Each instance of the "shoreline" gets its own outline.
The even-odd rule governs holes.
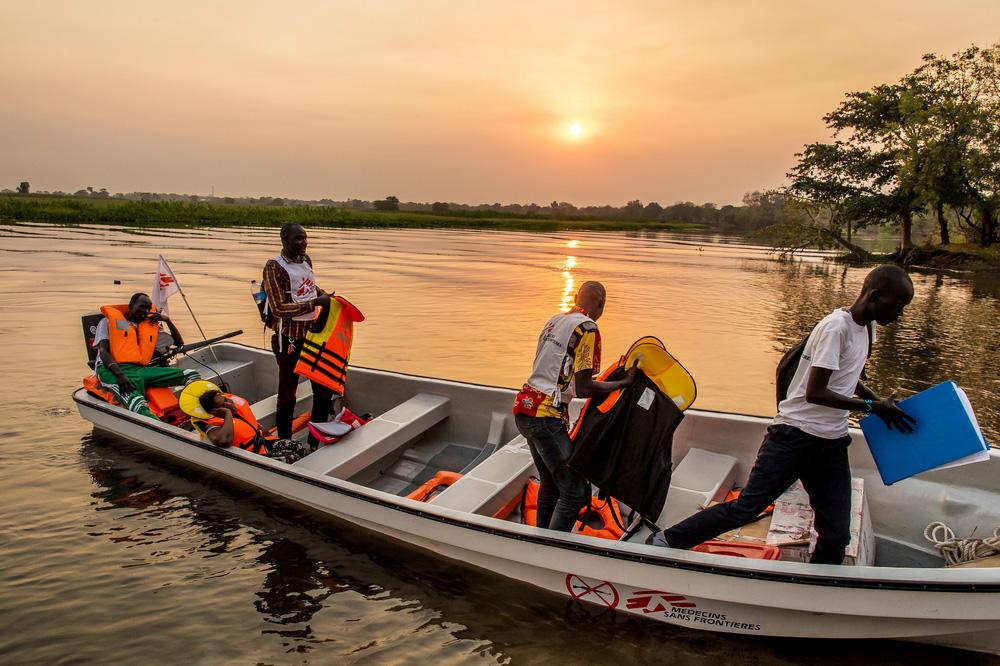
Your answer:
[[[894,252],[881,254],[872,253],[869,257],[860,258],[855,253],[844,253],[837,256],[834,261],[854,265],[873,265],[886,262],[895,263],[907,268],[932,272],[963,273],[967,274],[1000,273],[1000,245],[987,248],[971,244],[953,244],[945,245],[928,245],[914,246],[907,250],[898,249]]]
[[[453,229],[543,232],[562,231],[657,231],[678,232],[703,230],[704,226],[678,221],[646,220],[619,220],[576,218],[527,217],[489,211],[452,211],[448,212],[388,211],[312,206],[239,205],[161,201],[156,202],[115,199],[92,200],[72,197],[41,197],[0,195],[0,223],[46,223],[62,225],[106,224],[133,227],[276,227],[288,222],[317,227],[344,228]]]

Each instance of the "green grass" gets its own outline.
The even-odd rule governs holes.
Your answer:
[[[158,202],[27,195],[0,195],[0,221],[21,222],[43,222],[59,224],[109,224],[142,227],[192,227],[279,226],[290,221],[306,226],[380,228],[449,228],[527,231],[592,230],[652,230],[681,231],[701,228],[697,225],[680,222],[635,220],[601,220],[586,218],[561,219],[539,216],[523,216],[487,211],[450,211],[441,213],[416,211],[383,211],[304,206],[233,205],[212,203]]]

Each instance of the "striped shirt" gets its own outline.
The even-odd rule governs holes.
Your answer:
[[[314,310],[315,304],[310,301],[298,302],[293,301],[290,294],[291,282],[287,272],[273,258],[266,263],[263,273],[263,285],[267,298],[268,308],[275,318],[274,328],[276,332],[280,330],[281,334],[287,338],[293,340],[304,339],[313,322],[308,320],[296,321],[294,317],[306,314]],[[312,263],[307,254],[304,259],[311,267]],[[317,294],[322,295],[323,291],[317,288]]]

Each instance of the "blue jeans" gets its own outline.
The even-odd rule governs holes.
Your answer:
[[[670,547],[687,549],[726,532],[754,521],[771,503],[797,480],[801,480],[815,515],[815,528],[818,534],[817,545],[810,562],[825,564],[841,564],[850,539],[851,475],[848,458],[849,436],[836,439],[819,438],[787,425],[771,425],[768,429],[745,488],[737,499],[710,507],[655,535],[651,543],[661,546],[664,539]]]
[[[570,533],[576,523],[579,512],[588,504],[590,497],[590,483],[566,465],[571,452],[572,442],[562,419],[549,417],[533,417],[522,414],[515,414],[515,424],[518,430],[527,440],[539,477],[540,484],[538,497],[537,526]]]

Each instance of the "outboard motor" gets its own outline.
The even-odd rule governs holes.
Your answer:
[[[85,343],[88,357],[88,366],[93,370],[95,366],[97,351],[93,346],[93,343],[97,327],[104,315],[100,312],[84,314],[81,318]]]

